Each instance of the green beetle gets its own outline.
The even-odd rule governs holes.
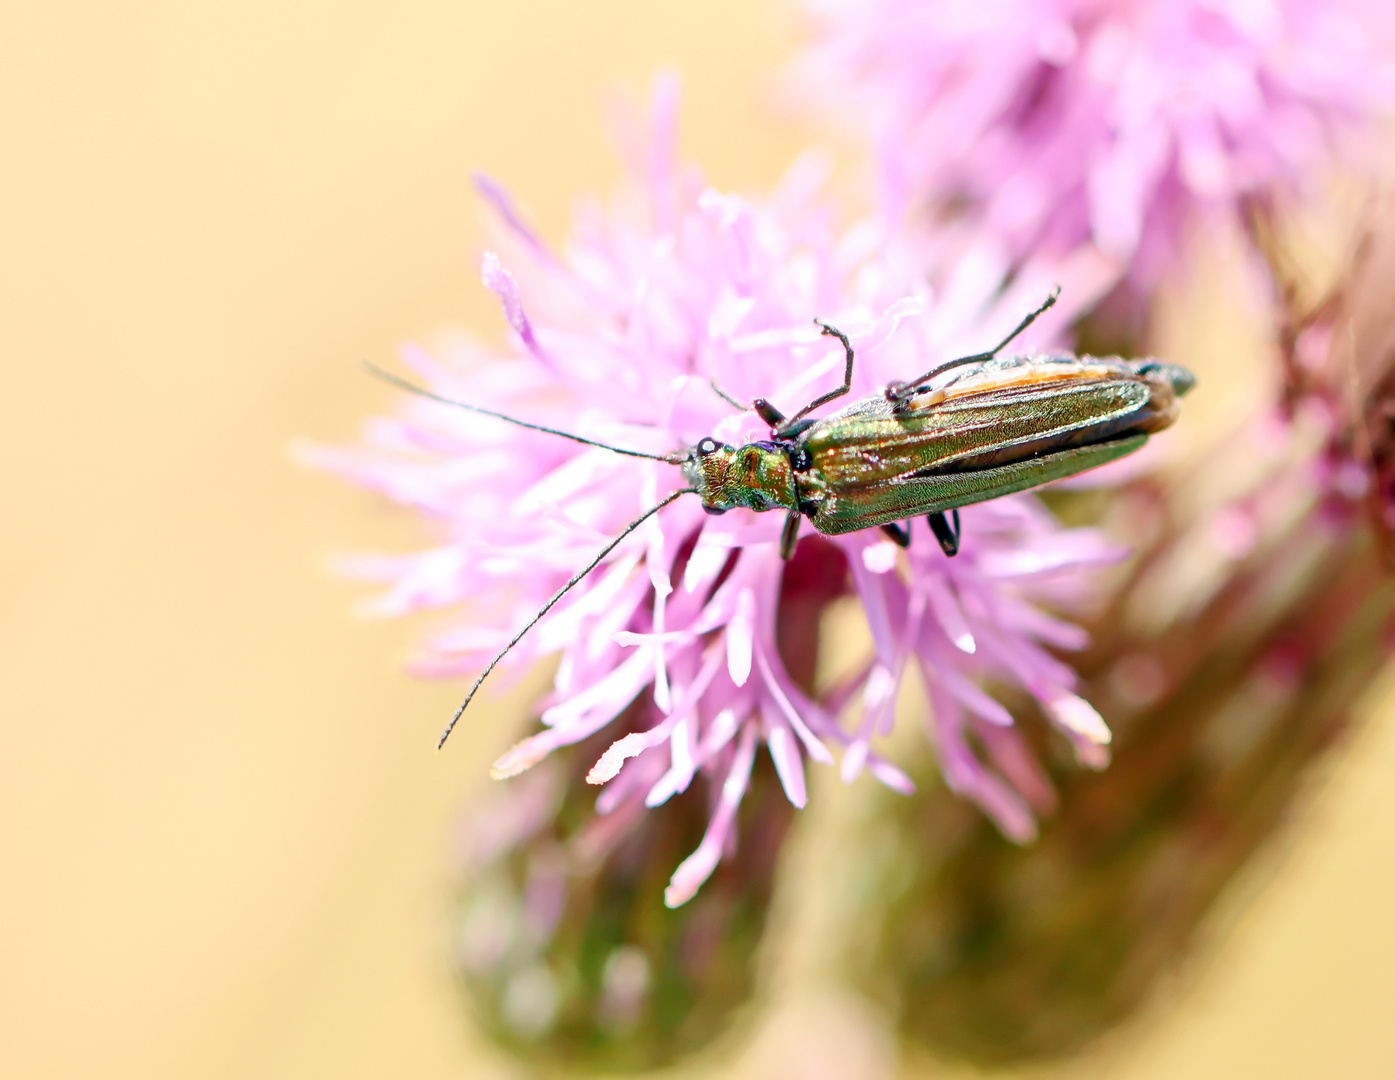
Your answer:
[[[999,357],[1001,350],[1056,301],[1055,293],[992,351],[947,362],[908,383],[894,384],[827,417],[812,420],[807,414],[850,390],[855,355],[845,335],[822,323],[824,332],[841,340],[847,353],[844,384],[787,419],[762,398],[751,405],[771,427],[771,439],[733,447],[705,437],[681,458],[684,474],[708,511],[719,514],[740,506],[757,511],[783,508],[788,512],[781,555],[792,557],[801,519],[807,517],[818,532],[834,535],[880,526],[904,547],[910,534],[900,522],[924,514],[947,556],[956,554],[959,545],[958,508],[1071,476],[1131,453],[1177,417],[1178,399],[1194,385],[1194,377],[1183,368],[1154,362],[1072,356]]]
[[[829,416],[815,419],[808,414],[850,392],[856,355],[845,333],[820,322],[823,332],[840,340],[845,350],[844,382],[788,418],[763,398],[749,405],[771,428],[771,438],[734,447],[707,436],[690,448],[666,456],[621,448],[442,397],[367,364],[371,373],[418,395],[591,446],[681,466],[690,486],[673,492],[628,525],[551,598],[479,675],[440,740],[442,745],[490,671],[552,607],[643,522],[683,495],[697,493],[705,510],[716,515],[737,508],[787,511],[780,554],[792,558],[804,518],[819,532],[833,536],[879,526],[903,547],[910,543],[908,520],[924,514],[945,555],[956,555],[960,545],[959,508],[1074,475],[1130,454],[1177,417],[1180,399],[1196,382],[1185,368],[1160,363],[1056,354],[1031,357],[998,354],[1058,299],[1055,292],[992,350],[949,361],[906,383],[896,383]],[[735,407],[746,409],[714,384],[712,389]]]

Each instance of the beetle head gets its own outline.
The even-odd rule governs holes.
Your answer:
[[[762,512],[777,507],[794,508],[797,504],[793,471],[786,451],[774,443],[758,442],[734,447],[706,436],[692,447],[683,464],[684,475],[700,496],[704,510],[719,515],[738,506]]]

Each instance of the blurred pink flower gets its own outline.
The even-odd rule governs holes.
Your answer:
[[[1371,34],[1395,32],[1386,8],[1369,2],[1364,25],[1352,0],[901,0],[805,0],[817,23],[817,42],[801,62],[802,83],[823,108],[844,113],[875,142],[888,206],[895,216],[926,201],[936,208],[968,208],[972,219],[1003,238],[1018,257],[1032,251],[1068,252],[1087,239],[1145,285],[1170,263],[1188,225],[1236,211],[1242,196],[1292,193],[1311,184],[1334,149],[1359,152],[1358,136],[1371,133],[1375,115],[1395,102],[1391,65]]]
[[[734,511],[720,518],[705,515],[697,499],[681,498],[631,534],[525,638],[508,659],[518,669],[560,651],[554,687],[541,704],[541,728],[498,759],[494,774],[509,777],[608,726],[638,697],[648,698],[643,729],[622,734],[590,769],[600,814],[660,805],[703,773],[711,781],[711,823],[698,849],[676,868],[665,897],[671,907],[689,900],[734,841],[732,824],[760,745],[769,753],[791,803],[806,804],[805,761],[835,762],[849,780],[865,768],[894,789],[910,791],[908,777],[871,748],[891,728],[897,690],[909,664],[919,667],[935,709],[931,729],[949,786],[977,801],[1014,840],[1034,835],[1034,813],[1050,806],[1052,791],[1001,707],[977,681],[987,676],[1031,692],[1089,765],[1104,764],[1109,733],[1093,709],[1073,693],[1075,673],[1046,650],[1082,646],[1081,631],[1042,612],[1037,601],[1066,605],[1082,597],[1090,571],[1118,554],[1090,530],[1064,531],[1032,497],[1017,496],[963,510],[964,551],[947,560],[921,522],[904,554],[878,530],[826,539],[842,553],[871,628],[876,658],[821,705],[791,680],[776,648],[775,627],[785,567],[778,554],[783,515]],[[1045,283],[1004,282],[970,260],[937,303],[900,280],[875,233],[864,228],[839,237],[815,200],[819,170],[805,161],[762,206],[714,191],[675,159],[675,90],[659,84],[651,139],[629,155],[637,190],[610,210],[584,208],[565,254],[555,254],[528,228],[503,192],[487,180],[480,187],[501,218],[510,264],[486,253],[483,282],[499,296],[513,335],[507,361],[478,346],[463,346],[438,359],[408,347],[404,361],[433,392],[635,450],[665,453],[711,434],[731,444],[769,436],[753,412],[737,413],[714,392],[711,380],[742,401],[761,394],[791,412],[837,381],[844,355],[814,324],[817,316],[847,331],[859,353],[853,395],[866,395],[943,357],[977,351],[1001,337],[1046,291]],[[444,533],[440,545],[412,555],[357,557],[350,571],[390,585],[372,606],[384,616],[469,603],[454,627],[429,640],[417,670],[433,676],[473,675],[560,586],[639,513],[685,483],[678,467],[590,448],[419,398],[406,398],[398,418],[372,421],[363,450],[313,450],[315,462],[428,514]],[[862,717],[848,731],[835,713],[858,696]]]

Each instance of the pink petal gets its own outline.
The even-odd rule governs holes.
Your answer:
[[[729,771],[723,783],[715,811],[699,847],[676,868],[664,895],[665,906],[675,908],[687,902],[715,869],[732,826],[736,810],[746,790],[754,761],[756,741],[756,730],[753,724],[746,724]]]
[[[487,251],[482,256],[481,272],[483,283],[500,298],[507,321],[522,340],[532,355],[549,366],[553,363],[542,349],[536,338],[532,326],[523,309],[516,283],[511,273],[503,267],[496,253]]]
[[[785,793],[792,805],[801,809],[807,805],[807,794],[802,760],[788,729],[782,725],[772,726],[767,736],[768,749]]]
[[[751,590],[747,589],[741,591],[737,598],[735,613],[727,624],[725,636],[728,660],[728,671],[733,682],[738,686],[743,686],[749,677],[752,664],[755,598]]]
[[[652,744],[645,733],[637,732],[629,734],[614,742],[600,757],[587,774],[585,779],[588,784],[599,785],[605,784],[619,773],[625,761],[640,754]]]

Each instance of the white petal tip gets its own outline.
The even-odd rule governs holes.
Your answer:
[[[1046,703],[1051,715],[1060,725],[1077,734],[1098,746],[1108,745],[1112,739],[1112,733],[1097,710],[1085,700],[1072,694],[1065,694]]]
[[[518,775],[535,765],[550,752],[551,747],[539,737],[535,736],[521,741],[498,758],[491,766],[490,775],[494,780],[504,780]]]
[[[816,738],[804,741],[805,748],[811,758],[823,765],[832,765],[836,762],[833,754],[822,741]]]
[[[725,635],[729,675],[735,685],[740,688],[748,680],[753,663],[755,598],[751,590],[747,589],[742,591],[737,600],[736,612],[727,625]]]
[[[803,809],[807,803],[807,792],[803,767],[793,738],[785,727],[777,727],[767,736],[768,749],[784,792],[789,802],[797,809]]]
[[[965,633],[953,639],[956,647],[966,654],[972,654],[976,653],[976,642],[971,634]]]
[[[664,902],[666,907],[672,909],[679,907],[687,903],[696,893],[701,884],[705,880],[705,876],[700,880],[692,880],[688,874],[680,877],[684,868],[680,866],[664,893]]]
[[[711,842],[710,837],[705,839],[696,851],[681,863],[674,872],[664,894],[665,907],[676,908],[688,902],[713,873],[720,858],[720,848]]]
[[[861,773],[867,758],[868,748],[865,742],[856,742],[849,746],[844,756],[840,771],[842,781],[849,784]]]
[[[916,793],[917,789],[915,784],[906,773],[883,759],[876,757],[871,757],[869,768],[873,775],[883,784],[892,790],[908,796]]]
[[[618,740],[609,747],[596,762],[586,776],[586,783],[594,785],[605,784],[618,774],[626,761],[647,749],[647,742],[641,733],[632,733]]]

